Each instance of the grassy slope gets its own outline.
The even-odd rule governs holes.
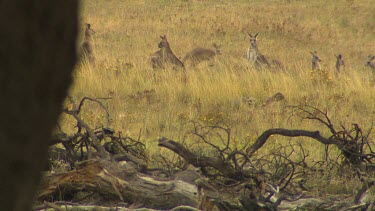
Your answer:
[[[184,135],[188,129],[182,125],[184,120],[201,118],[205,121],[221,119],[232,127],[233,143],[238,148],[246,142],[251,141],[264,130],[273,127],[281,127],[293,129],[319,129],[328,132],[318,124],[291,117],[291,111],[285,108],[279,103],[262,108],[262,103],[269,97],[278,92],[283,92],[289,105],[308,103],[328,111],[335,124],[343,124],[347,126],[355,122],[361,124],[366,128],[370,127],[375,111],[375,89],[372,83],[373,77],[370,71],[363,67],[369,53],[375,53],[375,6],[370,0],[304,1],[246,1],[242,0],[230,1],[156,1],[88,0],[82,2],[82,22],[89,22],[97,33],[95,33],[97,68],[84,67],[76,69],[76,80],[71,92],[77,98],[85,96],[96,97],[113,97],[108,103],[113,120],[110,126],[123,131],[135,138],[142,129],[142,139],[147,145],[151,154],[160,152],[154,140],[159,136],[164,136],[174,139],[195,142],[193,137]],[[216,66],[212,67],[203,64],[196,70],[188,70],[188,83],[183,83],[180,74],[170,70],[154,72],[150,66],[149,55],[158,49],[159,35],[167,34],[171,46],[177,56],[181,57],[195,46],[211,47],[212,42],[221,43],[223,55],[217,58]],[[266,56],[280,60],[287,68],[286,73],[274,72],[259,72],[248,66],[245,57],[249,43],[245,32],[260,32],[258,43],[260,49]],[[310,72],[311,58],[309,51],[317,50],[323,60],[322,66],[330,74],[324,78]],[[95,105],[87,104],[89,108],[83,116],[94,126],[105,124],[103,112]],[[347,64],[345,72],[338,76],[334,75],[335,56],[341,52]],[[312,141],[305,140],[305,147],[311,150],[312,158],[320,158],[323,154],[323,148]],[[156,90],[150,97],[134,97],[145,90]],[[282,144],[289,139],[274,137],[272,142]],[[61,123],[66,128],[71,126],[70,120],[63,117]],[[243,98],[251,98],[255,100],[255,106],[249,106]],[[271,144],[260,152],[265,153],[272,148]]]

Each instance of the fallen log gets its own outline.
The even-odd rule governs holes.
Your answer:
[[[103,206],[110,206],[114,204],[122,203],[155,209],[170,209],[182,205],[197,207],[198,201],[197,186],[185,182],[180,180],[164,181],[160,181],[145,175],[140,174],[130,165],[121,166],[120,164],[103,160],[94,159],[83,162],[78,165],[76,169],[65,173],[46,175],[44,179],[38,195],[38,201],[46,201],[50,202],[63,200],[73,202],[96,204]]]
[[[115,211],[113,210],[120,211],[158,211],[154,209],[144,208],[135,208],[137,209],[128,208],[117,206],[108,207],[92,205],[74,205],[61,203],[57,204],[49,203],[50,202],[46,202],[41,205],[33,208],[34,211],[85,211],[89,210],[104,211]],[[198,211],[200,210],[189,206],[179,206],[169,210],[172,211]]]

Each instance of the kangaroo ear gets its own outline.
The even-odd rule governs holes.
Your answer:
[[[314,53],[310,51],[310,55],[311,53],[314,57]]]
[[[253,37],[248,31],[247,34],[251,37]]]
[[[257,32],[254,37],[256,38],[258,36],[259,32]]]
[[[213,43],[212,45],[214,48],[218,48],[219,47],[215,44],[217,43]]]

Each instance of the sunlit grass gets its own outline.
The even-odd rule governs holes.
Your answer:
[[[240,148],[252,141],[266,129],[279,127],[293,129],[320,130],[323,135],[329,135],[329,131],[316,122],[302,120],[294,114],[288,105],[308,104],[326,111],[337,127],[341,124],[349,127],[354,123],[359,123],[365,131],[372,125],[375,108],[374,76],[364,65],[367,55],[375,52],[375,21],[374,4],[367,0],[351,1],[245,1],[241,0],[233,1],[224,0],[220,1],[154,1],[88,0],[82,2],[82,23],[89,22],[96,32],[95,40],[96,48],[96,67],[84,65],[76,69],[71,95],[77,99],[84,97],[111,97],[105,103],[111,115],[112,121],[108,122],[102,109],[93,103],[87,103],[82,114],[86,122],[93,128],[108,126],[133,137],[140,136],[151,156],[160,152],[167,154],[171,152],[158,148],[156,138],[162,136],[184,142],[198,150],[196,139],[188,135],[190,128],[184,124],[190,120],[200,121],[209,124],[219,120],[232,128],[233,147]],[[171,69],[156,71],[152,70],[149,57],[154,52],[158,50],[157,45],[160,40],[159,35],[166,35],[176,56],[181,58],[195,46],[211,47],[213,43],[222,44],[222,55],[218,56],[213,66],[209,63],[203,63],[195,69],[188,69],[186,75]],[[259,48],[267,57],[280,60],[286,66],[284,71],[256,70],[247,63],[245,56],[249,44],[246,32],[260,32],[258,42]],[[300,141],[309,152],[312,160],[322,159],[325,148],[313,140],[302,138],[285,138],[274,135],[259,153],[266,154],[275,146]],[[323,73],[311,71],[311,60],[309,51],[317,50],[322,60]],[[334,70],[335,60],[334,54],[342,53],[346,64],[343,73],[336,75]],[[285,101],[265,105],[266,99],[279,92],[285,96]],[[61,125],[66,131],[73,132],[74,126],[70,117],[62,116]]]

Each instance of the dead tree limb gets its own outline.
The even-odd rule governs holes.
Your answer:
[[[109,159],[109,155],[108,152],[106,152],[104,148],[100,143],[97,137],[92,129],[78,116],[77,112],[65,110],[64,112],[67,114],[71,115],[75,118],[79,125],[83,127],[86,130],[90,137],[94,146],[99,153],[101,158],[105,159]]]
[[[363,170],[363,164],[366,162],[371,163],[371,159],[375,158],[375,155],[372,151],[371,146],[368,144],[370,131],[372,130],[372,125],[368,133],[364,135],[362,130],[357,123],[352,124],[352,128],[348,129],[342,124],[340,123],[341,129],[335,128],[333,123],[330,119],[328,109],[324,111],[309,105],[300,105],[298,106],[292,106],[292,108],[298,111],[298,115],[303,119],[306,119],[316,121],[322,124],[327,128],[328,128],[331,134],[329,140],[333,140],[337,143],[334,143],[340,150],[345,159],[352,165],[359,169]],[[366,154],[365,155],[366,151],[370,151],[370,154]]]
[[[80,102],[76,111],[77,113],[78,114],[79,114],[83,106],[85,101],[87,100],[88,101],[96,102],[106,113],[108,121],[110,121],[111,120],[110,115],[107,109],[102,103],[102,102],[97,99],[93,98],[85,97],[83,97]],[[112,99],[110,98],[100,98],[103,99]]]
[[[140,159],[132,155],[125,152],[121,153],[123,154],[113,156],[113,159],[118,162],[121,161],[128,161],[132,162],[137,165],[139,166],[141,172],[146,172],[147,170],[147,163]]]
[[[362,188],[359,189],[354,199],[354,203],[361,204],[359,203],[367,202],[369,202],[365,200],[368,200],[369,190],[371,187],[375,185],[375,181],[374,179],[370,179],[366,181],[363,181]]]
[[[137,165],[142,173],[147,173],[147,163],[148,157],[143,143],[128,136],[122,136],[121,132],[115,135],[115,130],[107,127],[98,128],[94,130],[85,122],[81,118],[78,113],[77,105],[71,96],[70,99],[73,104],[73,109],[64,109],[64,113],[71,116],[75,119],[78,130],[75,134],[69,135],[60,130],[59,133],[54,134],[50,143],[52,147],[50,151],[50,169],[54,169],[55,166],[59,167],[55,161],[61,161],[67,163],[70,167],[70,169],[74,169],[74,163],[83,161],[91,158],[95,156],[98,156],[105,159],[111,158],[112,161],[129,161]],[[52,145],[58,144],[60,142],[65,148],[65,150]],[[97,151],[92,153],[92,148]],[[83,98],[87,100],[89,98]]]
[[[299,137],[303,136],[305,137],[309,137],[318,141],[323,144],[328,145],[333,144],[337,146],[341,146],[341,144],[339,141],[332,139],[328,139],[322,136],[321,136],[319,131],[296,130],[291,130],[280,128],[273,128],[275,129],[270,129],[263,132],[257,139],[253,145],[249,147],[246,151],[249,156],[250,157],[265,144],[269,137],[273,135],[279,135],[291,137]]]
[[[230,162],[226,162],[222,159],[217,157],[199,157],[186,148],[181,144],[172,140],[170,140],[164,137],[161,137],[158,141],[158,146],[164,147],[171,150],[179,155],[189,162],[191,164],[196,167],[211,167],[215,169],[221,173],[226,177],[237,180],[241,180],[244,176],[243,172],[241,170],[237,170],[233,168]]]

